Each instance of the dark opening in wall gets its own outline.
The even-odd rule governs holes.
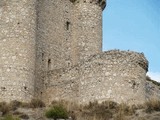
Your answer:
[[[27,88],[28,87],[24,86],[24,89],[27,90]]]
[[[69,30],[70,28],[70,22],[68,20],[66,23],[66,29]]]
[[[48,59],[48,70],[51,70],[51,59]]]
[[[4,91],[7,89],[5,87],[1,87],[1,90]]]
[[[44,61],[44,53],[42,53],[42,61]]]

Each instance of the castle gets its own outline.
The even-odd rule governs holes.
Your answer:
[[[130,51],[125,51],[113,50],[105,52],[102,52],[102,12],[106,5],[106,0],[1,0],[0,3],[0,101],[7,101],[16,100],[28,102],[34,97],[39,98],[48,103],[52,102],[53,100],[66,99],[64,100],[76,101],[80,103],[86,103],[96,100],[100,102],[106,100],[113,100],[117,102],[142,103],[151,95],[146,95],[146,73],[148,69],[148,62],[142,53],[138,53]],[[147,90],[151,92],[151,89]]]

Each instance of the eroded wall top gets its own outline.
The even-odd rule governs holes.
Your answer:
[[[91,3],[98,4],[102,9],[103,11],[106,6],[106,0],[69,0],[73,3],[83,3],[81,2],[87,3]]]

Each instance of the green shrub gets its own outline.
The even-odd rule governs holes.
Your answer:
[[[66,109],[61,105],[57,105],[55,106],[54,106],[48,110],[46,111],[45,116],[48,118],[58,119],[59,118],[65,119],[68,118],[68,114]]]
[[[7,115],[1,120],[21,120],[19,118],[15,117],[14,117],[11,115]]]
[[[38,99],[32,99],[30,103],[30,107],[33,108],[40,108],[45,107],[45,104],[43,103],[44,102]]]

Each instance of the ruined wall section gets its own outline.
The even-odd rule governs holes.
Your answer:
[[[70,68],[64,69],[54,73],[54,71],[47,75],[47,79],[45,79],[46,85],[45,99],[50,102],[53,100],[58,99],[75,100],[80,103],[86,103],[97,100],[99,102],[107,100],[111,100],[115,101],[119,103],[126,102],[130,104],[142,103],[146,100],[145,93],[145,84],[146,74],[148,67],[148,63],[143,54],[134,52],[130,52],[115,50],[109,51],[95,55],[91,56],[88,60],[84,61],[77,65]],[[48,94],[52,92],[54,94]]]
[[[0,0],[0,54],[0,101],[6,101],[8,102],[12,100],[27,101],[31,100],[34,94],[34,88],[35,68],[35,41],[36,37],[35,33],[36,25],[36,11],[35,13],[36,0]]]
[[[130,104],[143,103],[145,100],[145,84],[146,74],[148,67],[148,63],[143,54],[134,52],[113,50],[114,51],[108,51],[104,53],[100,54],[94,56],[91,61],[86,62],[84,66],[83,75],[80,79],[80,102],[82,103],[86,103],[90,101],[94,101],[96,100],[100,102],[100,101],[111,100],[115,101],[119,103],[124,102],[126,102]]]
[[[44,90],[40,90],[43,86],[43,75],[46,74],[42,71],[45,71],[57,69],[65,67],[71,66],[71,56],[70,58],[71,52],[71,42],[72,22],[70,18],[71,18],[71,11],[73,7],[71,2],[68,0],[40,0],[38,1],[37,12],[37,22],[38,20],[37,28],[38,26],[37,35],[37,45],[36,64],[36,91],[42,92]]]
[[[48,72],[44,79],[45,87],[44,91],[42,95],[42,100],[46,102],[44,103],[50,103],[55,100],[65,100],[75,102],[79,102],[79,84],[80,70],[78,66],[72,66],[74,67],[65,68],[67,69],[61,68],[62,69],[53,70]]]
[[[73,16],[72,18],[74,22],[73,27],[73,38],[72,51],[73,49],[72,55],[74,64],[76,64],[80,61],[82,61],[88,57],[88,56],[102,52],[102,10],[104,9],[105,5],[105,0],[98,1],[96,0],[71,0],[74,4],[74,9]]]
[[[152,99],[156,100],[160,99],[160,86],[158,82],[154,83],[156,82],[152,80],[152,81],[147,80],[146,83],[146,87],[145,85],[146,91],[146,99],[149,100],[154,100]],[[158,84],[157,85],[157,83],[158,83]]]

